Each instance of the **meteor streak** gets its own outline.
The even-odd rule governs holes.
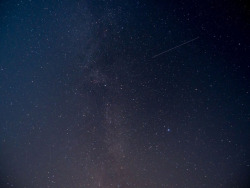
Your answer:
[[[173,50],[184,45],[189,43],[193,41],[198,39],[200,37],[197,37],[181,44],[169,49],[158,54],[152,57],[153,58],[155,58],[161,55]]]

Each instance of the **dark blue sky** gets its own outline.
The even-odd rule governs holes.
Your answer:
[[[249,41],[249,9],[244,1],[233,2],[227,1],[200,1],[194,0],[186,2],[166,1],[107,1],[103,0],[85,1],[33,1],[1,1],[0,6],[0,168],[0,187],[94,187],[151,187],[249,187],[248,181],[250,164],[249,141],[250,132],[249,123]],[[179,45],[182,45],[153,59],[152,57]],[[200,37],[189,43],[185,42]]]

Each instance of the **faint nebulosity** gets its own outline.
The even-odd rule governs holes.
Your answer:
[[[244,1],[200,1],[194,0],[183,2],[171,0],[167,1],[75,0],[60,0],[56,1],[42,0],[16,0],[12,1],[1,1],[0,6],[0,148],[0,187],[53,188],[94,188],[98,187],[111,188],[206,187],[249,187],[250,164],[249,91],[250,60],[249,51],[249,9]]]

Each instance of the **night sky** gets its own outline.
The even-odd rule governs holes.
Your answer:
[[[31,188],[98,188],[143,188],[176,187],[185,188],[250,187],[249,179],[250,175],[250,50],[250,13],[245,1],[192,0],[188,1],[122,0],[19,0],[7,1],[1,0],[0,5],[0,188]]]

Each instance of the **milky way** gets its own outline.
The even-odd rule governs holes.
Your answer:
[[[55,188],[103,187],[108,188],[208,187],[249,187],[249,133],[249,30],[247,6],[243,2],[192,1],[186,2],[166,1],[102,0],[22,1],[1,1],[0,6],[0,155],[0,187]]]

